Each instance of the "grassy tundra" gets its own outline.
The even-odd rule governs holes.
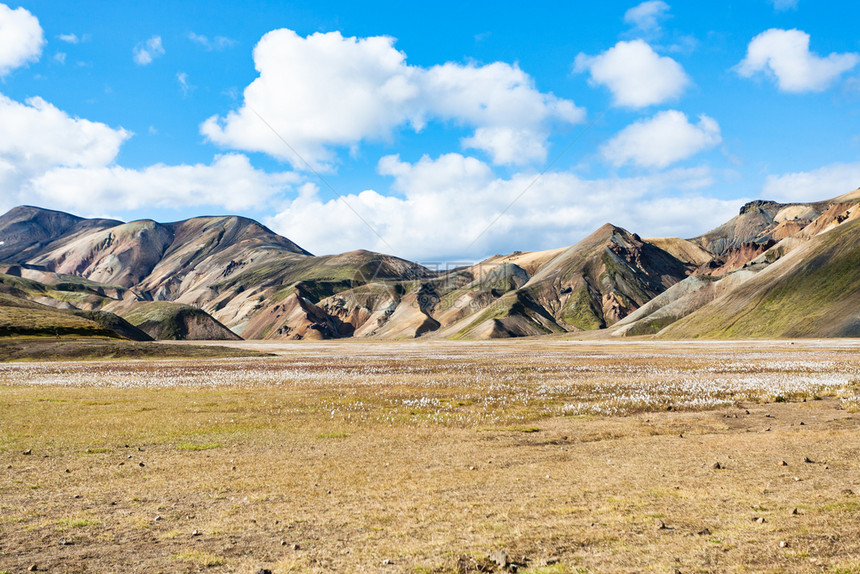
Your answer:
[[[274,358],[0,363],[0,572],[131,572],[427,572],[504,571],[486,555],[504,550],[511,570],[539,573],[626,571],[658,572],[791,571],[860,572],[860,343],[839,341],[711,343],[593,343],[544,340],[488,343],[390,343],[246,344],[248,349],[278,353]]]

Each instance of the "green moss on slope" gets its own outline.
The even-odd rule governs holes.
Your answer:
[[[205,312],[186,305],[166,302],[149,302],[141,303],[129,312],[124,314],[125,319],[142,330],[150,334],[153,338],[167,340],[183,340],[187,338],[188,332],[185,318],[190,315],[198,314],[205,315]]]
[[[0,293],[0,336],[38,336],[51,337],[76,335],[74,336],[121,337],[116,332],[94,320],[85,316],[79,316],[71,312],[58,310],[35,303]]]
[[[604,328],[605,324],[603,320],[600,312],[596,307],[592,299],[587,286],[581,285],[569,298],[562,309],[561,314],[561,319],[567,324],[582,330],[592,330]]]
[[[451,339],[456,340],[465,339],[473,329],[490,320],[512,315],[519,311],[523,311],[522,305],[515,295],[509,295],[498,300],[490,305],[485,309],[474,319],[470,321],[468,325],[451,337]]]
[[[855,221],[813,239],[817,244],[812,252],[802,261],[789,270],[776,269],[781,276],[762,275],[751,280],[735,291],[681,320],[667,330],[666,337],[741,338],[859,336],[860,329],[860,221]]]

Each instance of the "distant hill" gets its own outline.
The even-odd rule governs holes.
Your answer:
[[[860,306],[860,190],[822,202],[786,204],[760,200],[745,205],[734,219],[696,238],[644,238],[608,223],[577,244],[548,251],[497,255],[474,266],[439,272],[393,256],[363,251],[317,257],[257,222],[239,217],[200,217],[168,224],[147,220],[126,223],[105,219],[88,219],[34,207],[19,207],[0,217],[0,292],[22,304],[5,313],[40,315],[50,331],[45,313],[63,311],[62,321],[87,320],[82,313],[112,313],[140,332],[160,339],[310,339],[352,337],[390,339],[428,337],[479,339],[587,332],[603,336],[728,337],[857,336]]]
[[[762,260],[768,262],[768,266],[739,286],[668,327],[663,335],[670,337],[860,337],[860,220],[856,207],[845,212],[850,219],[824,233],[817,234],[807,242],[785,251],[776,246],[764,253]]]
[[[763,209],[759,201],[744,207],[739,216],[719,228],[691,241],[713,247],[716,240],[722,251],[711,263],[701,266],[696,273],[638,310],[616,326],[614,335],[659,334],[666,337],[812,337],[860,336],[860,194],[860,190],[825,202],[810,204],[779,205],[768,201]],[[730,230],[743,228],[742,240],[733,240]]]
[[[117,315],[101,311],[88,311],[57,309],[0,291],[0,337],[19,336],[60,337],[76,336],[118,338],[139,341],[152,341],[151,337]]]

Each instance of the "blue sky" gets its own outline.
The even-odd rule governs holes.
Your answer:
[[[646,236],[696,236],[729,218],[747,200],[811,201],[840,195],[860,186],[860,7],[857,3],[772,0],[714,3],[651,0],[644,2],[493,3],[461,2],[409,7],[393,2],[79,2],[33,1],[0,5],[0,212],[24,203],[91,216],[168,221],[204,214],[239,214],[257,219],[319,255],[364,247],[425,262],[470,261],[495,253],[571,245],[607,221]]]

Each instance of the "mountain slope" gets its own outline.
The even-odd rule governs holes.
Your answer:
[[[860,218],[811,238],[809,242],[795,249],[750,280],[667,328],[662,334],[667,337],[720,337],[724,338],[755,337],[860,337]]]
[[[141,302],[133,305],[126,311],[121,313],[124,319],[156,340],[241,340],[241,338],[202,310],[186,305],[168,302]]]
[[[852,249],[858,238],[849,231],[860,217],[860,190],[830,200],[806,204],[754,201],[743,206],[737,216],[713,230],[692,239],[663,238],[645,239],[608,223],[575,245],[552,250],[498,255],[471,266],[438,272],[396,257],[361,250],[318,257],[254,221],[239,217],[200,217],[177,222],[91,220],[31,207],[17,208],[0,218],[0,238],[6,251],[6,265],[0,265],[0,293],[76,313],[114,311],[158,338],[310,339],[352,337],[391,339],[426,337],[481,339],[590,331],[603,335],[732,336],[799,336],[818,333],[841,335],[855,331],[851,310],[858,287],[852,279],[858,268]],[[846,245],[831,244],[833,236]]]
[[[690,240],[709,252],[721,256],[749,244],[761,244],[780,238],[787,223],[792,222],[797,225],[805,225],[810,223],[821,215],[827,207],[826,202],[807,204],[782,204],[772,201],[757,200],[746,204],[740,210],[739,215],[713,230]]]
[[[79,234],[107,228],[121,224],[121,222],[107,219],[85,219],[62,212],[27,206],[18,206],[0,217],[0,262],[23,263],[52,242],[63,237],[71,237]]]
[[[152,340],[148,335],[115,314],[98,311],[81,311],[56,309],[6,292],[0,292],[0,336],[30,336],[53,337],[78,336],[119,338],[137,341],[148,341]]]
[[[618,227],[606,224],[591,235],[562,253],[539,270],[523,288],[533,300],[549,311],[559,324],[569,329],[587,330],[611,325],[681,280],[690,272],[691,268],[667,252]]]

